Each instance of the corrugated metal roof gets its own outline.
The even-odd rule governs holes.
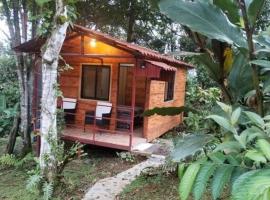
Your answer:
[[[171,66],[166,64],[166,63],[154,61],[148,60],[146,60],[147,63],[151,63],[150,64],[155,66],[158,67],[162,68],[163,70],[170,71],[177,71],[177,68]]]
[[[140,58],[146,59],[152,61],[162,62],[168,64],[165,68],[168,68],[168,65],[172,65],[176,67],[184,67],[193,68],[193,66],[184,62],[174,59],[173,57],[165,56],[161,54],[156,51],[150,49],[134,44],[126,42],[103,33],[86,28],[79,25],[73,25],[72,31],[77,32],[88,35],[97,39],[112,46],[120,48],[129,52]],[[41,51],[40,50],[40,49],[45,42],[46,40],[43,38],[38,38],[31,40],[20,45],[14,48],[15,51],[32,53]],[[163,67],[165,67],[166,66],[164,64]]]

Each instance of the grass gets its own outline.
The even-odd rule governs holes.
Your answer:
[[[123,192],[119,195],[117,199],[120,200],[143,200],[141,199],[150,200],[162,200],[166,199],[171,200],[179,200],[178,193],[178,179],[176,175],[172,174],[167,175],[163,174],[158,174],[160,175],[150,176],[139,176],[138,178],[125,188]]]
[[[96,182],[101,179],[112,176],[122,171],[126,170],[130,168],[135,164],[141,161],[146,158],[140,157],[136,157],[136,161],[132,163],[122,161],[116,154],[116,151],[110,149],[102,148],[97,148],[89,145],[86,149],[88,156],[83,159],[76,159],[67,164],[63,172],[63,175],[60,184],[56,189],[54,195],[54,200],[78,200],[82,198],[89,187],[90,187]],[[27,172],[35,167],[33,165],[29,164],[22,169],[16,169],[12,168],[6,169],[1,169],[0,172],[1,181],[0,182],[0,199],[3,200],[37,200],[42,198],[38,196],[33,194],[32,194],[26,190],[26,182],[28,177]],[[6,139],[0,138],[0,153],[5,147],[6,143]]]
[[[139,176],[137,179],[127,186],[117,198],[117,200],[172,200],[179,200],[178,188],[179,184],[179,180],[176,174],[175,173],[165,174],[161,173],[153,176]],[[202,200],[211,200],[212,198],[210,188],[208,188],[206,192],[202,198]],[[227,200],[229,199],[228,195],[228,191],[224,191],[220,200]],[[193,199],[191,195],[190,194],[189,200]]]

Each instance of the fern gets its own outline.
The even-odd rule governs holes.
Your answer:
[[[40,184],[42,177],[40,175],[36,174],[35,174],[31,176],[30,176],[27,181],[26,188],[27,190],[31,192],[35,192],[35,191],[38,187],[39,183]]]
[[[270,169],[262,169],[260,170],[256,170],[248,172],[242,175],[237,179],[233,185],[232,194],[232,200],[256,200],[265,199],[262,197],[266,196],[267,198],[270,188]]]
[[[223,165],[224,166],[220,166],[216,171],[213,177],[212,186],[212,196],[214,200],[215,200],[220,197],[222,190],[228,181],[229,181],[234,168],[233,166],[229,166]]]
[[[52,198],[53,190],[53,185],[52,183],[44,182],[42,189],[43,193],[43,198],[44,200],[48,200]]]
[[[6,154],[0,157],[0,166],[8,167],[15,166],[15,165],[18,161],[14,155],[12,154]]]
[[[194,163],[189,166],[184,174],[179,186],[179,194],[181,198],[181,200],[186,200],[188,197],[192,189],[194,181],[195,181],[196,176],[199,171],[200,167],[200,164],[198,163]]]
[[[205,163],[207,164],[203,164],[199,172],[195,181],[195,184],[193,188],[193,193],[195,200],[200,200],[206,188],[207,184],[208,181],[215,171],[217,166],[212,163]]]

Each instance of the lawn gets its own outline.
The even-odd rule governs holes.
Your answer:
[[[99,148],[91,146],[87,146],[86,151],[87,149],[88,156],[83,159],[76,159],[69,163],[66,167],[63,173],[63,177],[60,184],[57,188],[55,192],[55,196],[54,200],[60,200],[71,199],[73,200],[82,199],[82,198],[89,187],[99,180],[108,177],[113,176],[118,173],[125,170],[131,168],[135,164],[145,159],[146,158],[137,156],[134,163],[126,162],[121,160],[115,153],[118,151],[104,148]],[[31,200],[40,199],[40,197],[36,195],[29,193],[26,189],[27,172],[34,167],[30,164],[23,169],[1,169],[0,174],[1,179],[0,184],[0,199],[7,200]],[[5,139],[0,139],[0,150],[4,149]]]

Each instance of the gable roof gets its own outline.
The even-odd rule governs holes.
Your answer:
[[[170,65],[177,67],[182,67],[193,68],[193,66],[182,61],[177,60],[172,57],[166,56],[161,54],[156,51],[135,44],[129,43],[100,32],[89,29],[79,25],[74,24],[72,28],[73,33],[74,32],[78,32],[78,33],[90,36],[107,44],[127,51],[140,58],[159,62],[163,62]],[[46,38],[40,38],[40,37],[31,40],[13,48],[15,51],[22,52],[35,53],[40,52],[42,45],[46,42]]]

